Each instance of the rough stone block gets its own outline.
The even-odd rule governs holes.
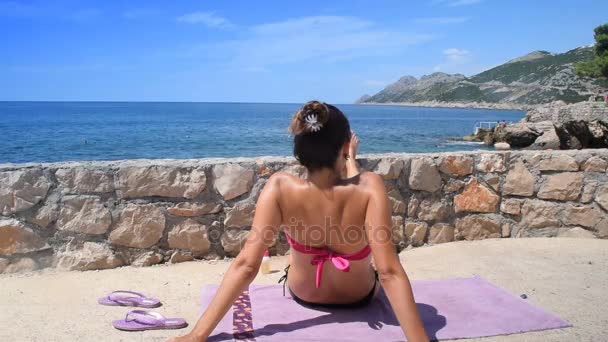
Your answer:
[[[165,218],[161,209],[153,204],[140,205],[134,204],[129,204],[121,211],[119,219],[114,230],[109,234],[109,241],[113,244],[136,248],[149,248],[156,244],[162,237],[165,226]]]
[[[477,214],[463,217],[456,220],[455,238],[461,240],[477,240],[489,238],[500,238],[502,231],[501,221],[497,215],[483,215]]]
[[[108,230],[112,222],[111,214],[108,208],[104,206],[99,197],[95,196],[80,195],[74,196],[65,196],[62,201],[57,226],[58,230],[68,231],[86,234],[97,235],[105,234]]]
[[[474,164],[474,160],[471,156],[455,155],[451,155],[439,158],[439,170],[444,173],[449,175],[458,176],[465,176],[473,173]]]
[[[178,167],[160,166],[145,166],[147,167],[132,166],[121,168],[118,172],[118,177],[120,186],[120,190],[123,198],[159,197],[182,198],[192,199],[198,196],[206,187],[206,176],[203,169],[194,169],[190,170]]]
[[[16,219],[0,219],[0,256],[4,256],[34,252],[49,248],[46,242],[35,232]]]
[[[409,185],[411,189],[431,192],[435,192],[441,189],[442,183],[441,177],[434,162],[431,158],[421,158],[417,159],[414,159],[411,164],[411,170],[409,178]]]
[[[30,208],[43,200],[46,196],[51,184],[44,175],[42,169],[23,169],[11,171],[0,172],[0,214],[7,216]]]
[[[508,173],[506,177],[505,183],[503,187],[503,195],[529,196],[533,196],[534,192],[535,177],[534,176],[521,161],[516,162]]]
[[[566,201],[573,201],[579,198],[583,184],[583,176],[581,173],[567,172],[556,174],[547,176],[546,181],[541,187],[537,195],[540,199],[550,199]]]
[[[168,234],[168,243],[170,248],[202,253],[206,253],[209,249],[211,244],[208,235],[208,231],[206,226],[192,219],[187,219],[173,227],[173,228]]]
[[[111,173],[102,170],[90,169],[82,167],[76,167],[74,168],[58,169],[55,173],[56,178],[62,188],[64,193],[78,194],[95,193],[107,193],[113,191],[113,179]]]
[[[249,191],[252,187],[254,179],[254,170],[247,168],[235,163],[226,163],[213,166],[214,184],[215,188],[225,200],[230,200],[239,196]]]
[[[454,206],[456,213],[465,212],[472,212],[489,213],[496,212],[500,198],[500,197],[478,181],[474,176],[467,184],[463,192],[454,198]]]

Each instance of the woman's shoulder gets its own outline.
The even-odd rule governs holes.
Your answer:
[[[282,187],[287,187],[301,184],[303,181],[302,179],[290,173],[284,171],[280,171],[272,174],[269,178],[266,184],[271,184],[275,186]]]
[[[378,185],[382,185],[384,184],[383,180],[381,176],[373,172],[369,171],[364,171],[359,174],[361,184],[365,187],[377,187]]]

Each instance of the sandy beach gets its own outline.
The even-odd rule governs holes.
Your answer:
[[[573,327],[569,328],[480,339],[486,341],[605,341],[608,336],[608,274],[605,269],[608,264],[608,241],[591,239],[537,238],[533,239],[494,239],[471,242],[456,242],[407,250],[399,255],[411,279],[438,279],[479,275],[515,294],[526,294],[530,303],[541,307],[572,323]],[[213,262],[191,262],[142,268],[128,267],[101,271],[67,272],[52,270],[0,276],[0,341],[163,341],[167,338],[188,331],[156,331],[129,333],[116,330],[111,326],[111,321],[122,317],[128,308],[103,306],[96,304],[97,298],[114,289],[132,289],[161,299],[164,305],[156,310],[170,317],[183,317],[192,324],[196,321],[199,310],[199,303],[202,286],[208,283],[219,283],[231,260],[222,260]],[[286,263],[286,257],[272,258],[272,269],[278,271],[268,275],[259,275],[254,281],[258,284],[274,284],[281,275],[280,271]]]

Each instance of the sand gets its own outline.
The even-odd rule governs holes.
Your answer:
[[[608,341],[608,240],[598,240],[555,238],[537,238],[533,239],[504,239],[469,242],[457,242],[408,250],[399,255],[411,279],[437,279],[479,275],[515,294],[527,294],[529,301],[571,322],[575,327],[480,339],[484,341]],[[231,260],[223,260],[211,263],[202,261],[142,268],[126,267],[111,270],[80,272],[61,272],[54,270],[45,270],[32,273],[0,276],[0,341],[164,341],[168,338],[187,331],[153,331],[132,333],[115,330],[111,325],[111,320],[122,318],[128,309],[123,307],[109,307],[96,304],[97,298],[114,289],[132,289],[161,298],[165,306],[155,309],[167,316],[184,318],[193,324],[198,317],[201,287],[207,283],[219,283]],[[282,273],[276,272],[269,275],[259,275],[254,282],[260,284],[275,284]],[[273,270],[282,270],[286,262],[286,257],[276,257],[271,260]]]

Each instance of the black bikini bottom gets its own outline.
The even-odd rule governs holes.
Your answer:
[[[303,300],[295,295],[289,287],[288,288],[291,295],[296,302],[303,306],[314,308],[343,309],[347,309],[358,308],[366,306],[371,302],[374,297],[375,292],[378,280],[378,273],[374,269],[375,277],[374,284],[370,292],[363,298],[355,302],[351,303],[318,303],[310,302]],[[283,282],[283,295],[285,295],[285,285],[287,282],[288,272],[290,265],[288,265],[284,270],[284,275],[279,279],[279,283]]]

